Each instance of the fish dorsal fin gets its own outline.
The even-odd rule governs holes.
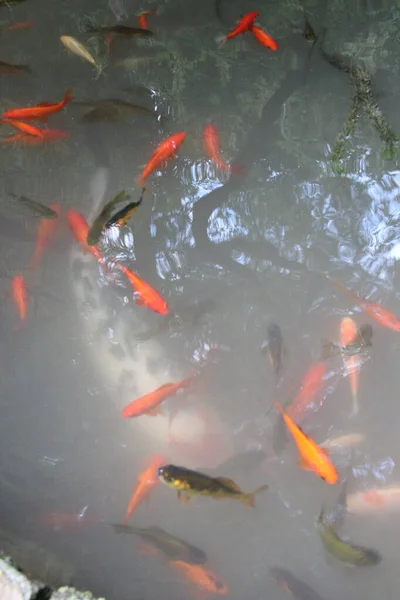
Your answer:
[[[242,493],[242,491],[240,487],[231,479],[226,477],[216,477],[215,479],[224,485],[237,492]]]

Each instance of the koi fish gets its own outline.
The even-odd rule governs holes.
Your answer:
[[[96,246],[89,246],[87,243],[87,238],[89,230],[88,224],[86,220],[81,213],[75,210],[71,209],[67,213],[67,218],[68,224],[76,241],[80,244],[84,252],[92,254],[99,262],[103,263],[104,259]]]
[[[170,564],[184,575],[190,582],[195,584],[199,588],[211,593],[218,595],[224,595],[228,594],[229,590],[228,586],[223,582],[210,570],[201,565],[190,564],[181,560],[177,561],[171,561]]]
[[[58,218],[51,220],[44,218],[40,220],[38,227],[37,241],[34,253],[29,266],[31,269],[35,269],[46,247],[50,244],[58,226],[59,217],[61,216],[61,205],[54,203],[49,206],[57,214]]]
[[[141,187],[145,187],[145,182],[148,176],[155,170],[173,156],[174,156],[177,150],[182,144],[186,137],[186,133],[180,132],[170,136],[161,142],[154,152],[143,170],[138,182]]]
[[[281,414],[290,433],[291,433],[296,444],[301,458],[298,464],[304,469],[313,471],[324,481],[330,484],[335,484],[338,480],[338,474],[326,451],[317,444],[298,427],[283,409],[279,403],[275,401],[275,405]]]
[[[138,201],[129,202],[126,206],[115,213],[107,222],[104,227],[108,229],[114,226],[119,227],[126,225],[130,219],[132,215],[136,210],[142,201],[143,191],[141,197]]]
[[[275,580],[281,587],[287,591],[297,600],[322,600],[321,596],[312,588],[307,584],[295,577],[291,572],[284,568],[278,567],[272,567],[268,570]]]
[[[161,411],[160,404],[169,397],[175,395],[179,390],[189,386],[194,376],[192,375],[175,383],[167,383],[162,385],[154,391],[144,395],[125,406],[122,411],[122,416],[125,418],[137,417],[142,415],[157,416]]]
[[[147,500],[153,488],[159,484],[158,475],[158,468],[165,462],[165,458],[160,455],[153,455],[149,466],[138,475],[134,489],[126,510],[123,524],[126,524],[136,509],[143,501]]]
[[[239,166],[231,166],[226,163],[221,159],[220,154],[219,136],[215,126],[210,123],[205,126],[203,133],[204,146],[206,151],[210,157],[221,169],[226,170],[230,172],[241,173],[243,172],[243,167]]]
[[[98,61],[94,57],[84,45],[73,37],[68,35],[64,35],[60,37],[61,44],[71,52],[77,56],[85,60],[91,64],[100,72],[102,68]]]
[[[334,356],[341,355],[344,357],[351,357],[360,354],[368,348],[372,347],[373,328],[368,324],[363,324],[356,332],[355,338],[350,335],[344,337],[352,340],[346,345],[339,346],[327,340],[322,340],[322,349],[321,360]],[[353,326],[351,331],[354,331]]]
[[[330,450],[339,450],[353,447],[357,446],[365,441],[366,435],[362,433],[350,433],[328,438],[324,442],[320,444],[322,448]]]
[[[26,319],[27,313],[27,291],[25,281],[21,274],[15,276],[12,280],[11,289],[12,287],[12,297],[18,311],[18,313],[21,323]]]
[[[154,311],[161,314],[167,314],[169,309],[166,302],[158,292],[136,274],[123,265],[117,264],[116,266],[125,274],[137,294],[136,304],[147,306]]]
[[[214,477],[183,467],[169,464],[159,467],[158,472],[158,476],[161,481],[173,489],[177,490],[178,500],[182,502],[189,502],[191,495],[203,495],[210,496],[215,499],[232,498],[240,501],[247,506],[251,507],[255,507],[255,495],[267,490],[268,486],[264,485],[249,493],[243,492],[237,484],[233,480],[223,477]]]
[[[116,205],[129,199],[130,197],[126,191],[121,191],[123,192],[118,193],[114,198],[105,205],[99,214],[95,219],[88,233],[87,239],[87,243],[89,246],[93,246],[97,244],[99,240],[103,230],[107,222],[111,216],[113,210]]]
[[[146,30],[148,29],[147,16],[151,14],[153,14],[157,11],[155,9],[151,9],[143,12],[138,16],[138,24],[141,29]]]
[[[252,24],[249,29],[258,43],[266,47],[272,51],[276,51],[278,48],[277,42],[273,39],[259,27]]]
[[[2,116],[2,118],[10,119],[33,120],[38,120],[45,119],[50,115],[62,111],[65,106],[73,100],[71,88],[68,88],[65,93],[63,100],[58,103],[53,104],[45,103],[38,104],[31,107],[7,110]]]
[[[348,289],[340,282],[334,278],[328,276],[329,279],[346,294],[369,316],[381,325],[397,332],[400,332],[400,320],[395,315],[378,304],[367,301]]]
[[[25,134],[37,137],[43,138],[44,136],[42,131],[36,127],[30,124],[26,123],[22,121],[18,121],[4,118],[0,121],[11,126],[17,129]]]
[[[352,513],[363,514],[367,514],[379,511],[394,513],[398,513],[400,510],[400,486],[396,485],[390,485],[390,486],[379,488],[373,488],[349,494],[346,499],[347,510]]]
[[[281,371],[282,365],[282,361],[285,351],[282,334],[280,327],[276,324],[273,323],[268,325],[267,330],[267,339],[265,344],[262,349],[267,354],[272,367],[277,377]]]
[[[48,142],[55,141],[62,139],[65,139],[69,137],[69,133],[61,130],[51,129],[43,129],[41,137],[34,136],[21,133],[17,133],[2,139],[1,142],[4,143],[21,143],[25,145],[33,146],[42,145]]]
[[[217,38],[217,42],[221,45],[227,41],[235,37],[240,34],[243,34],[250,29],[253,24],[255,20],[260,14],[256,11],[252,11],[243,16],[235,28],[229,32],[226,36],[221,36]]]

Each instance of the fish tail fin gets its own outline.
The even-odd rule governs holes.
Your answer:
[[[340,354],[340,348],[336,345],[328,340],[325,339],[321,340],[321,347],[322,345],[320,360],[325,360],[329,358],[337,355]]]
[[[279,402],[275,401],[274,402],[274,403],[277,409],[280,413],[282,416],[283,417],[285,416],[285,412],[283,408],[282,407]]]
[[[268,490],[269,486],[265,484],[261,486],[251,493],[243,494],[241,501],[247,506],[254,508],[255,506],[255,496],[264,491]]]
[[[68,88],[65,93],[63,101],[64,105],[66,105],[72,102],[73,100],[72,92],[72,88]]]
[[[225,35],[221,34],[220,34],[215,37],[215,39],[216,43],[220,46],[224,45],[226,43],[227,39]]]

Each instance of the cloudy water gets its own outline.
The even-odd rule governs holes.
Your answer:
[[[237,599],[284,598],[312,598],[297,580],[312,587],[324,600],[398,598],[400,492],[386,487],[400,488],[398,422],[400,284],[399,199],[399,6],[387,0],[361,2],[162,1],[150,4],[117,0],[96,2],[28,0],[10,6],[0,1],[1,113],[46,102],[29,114],[10,113],[17,123],[1,122],[0,284],[3,301],[0,339],[1,375],[0,548],[12,554],[24,570],[56,587],[68,583],[112,600],[201,598],[218,594]],[[266,484],[270,487],[256,495],[254,509],[235,499],[193,494],[190,502],[178,502],[176,490],[157,481],[158,465],[175,464],[232,480],[247,494]],[[379,553],[376,563],[348,568],[355,558],[336,543],[325,549],[317,517],[335,507],[346,479],[349,511],[333,526],[340,539]],[[113,207],[100,225],[98,246],[86,246],[87,231],[106,204],[124,190],[129,197]],[[188,548],[142,530],[155,525],[195,547],[204,564],[193,566]],[[300,466],[297,448],[273,402],[284,405],[308,470]],[[143,200],[129,216],[105,229],[105,222],[130,202],[139,202],[144,184]],[[243,21],[244,32],[218,44],[250,11],[258,11],[255,28]],[[137,480],[147,496],[132,510],[127,509]],[[136,31],[97,31],[115,25],[150,29],[152,36]],[[62,211],[56,220],[43,219],[43,205]],[[227,497],[238,493],[232,483],[218,481]],[[124,523],[143,529],[134,531],[111,526]],[[162,156],[152,154],[169,135]],[[22,118],[36,129],[20,131]],[[147,394],[140,409],[131,403]],[[279,578],[272,567],[287,569]],[[32,260],[38,243],[43,252]],[[167,390],[160,385],[182,383]],[[319,449],[326,442],[328,456]]]

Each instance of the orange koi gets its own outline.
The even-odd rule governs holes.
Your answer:
[[[148,30],[147,16],[156,12],[156,10],[152,9],[151,9],[141,13],[138,17],[138,26],[144,30]]]
[[[27,29],[33,26],[35,22],[31,21],[23,21],[19,22],[16,22],[8,24],[1,28],[2,31],[19,31]]]
[[[69,133],[61,130],[51,129],[42,130],[42,136],[38,137],[21,133],[17,133],[7,137],[1,139],[1,143],[9,144],[14,143],[21,143],[27,146],[36,146],[45,144],[46,142],[59,140],[60,139],[65,139],[69,137]]]
[[[240,34],[243,34],[251,28],[255,20],[260,14],[256,11],[252,11],[243,16],[235,28],[229,32],[226,36],[224,36],[217,38],[218,43],[222,44]]]
[[[9,119],[4,118],[0,121],[11,126],[17,129],[25,134],[37,137],[42,138],[44,137],[42,131],[36,127],[30,124],[20,121],[16,121]]]
[[[16,305],[21,323],[26,319],[27,313],[27,291],[25,281],[21,274],[15,276],[12,280],[12,295],[15,305]]]
[[[167,461],[164,456],[158,455],[154,455],[149,458],[151,458],[151,462],[149,466],[138,475],[133,492],[125,513],[123,524],[126,524],[136,509],[143,501],[147,500],[153,488],[157,486],[160,482],[158,478],[158,468]]]
[[[171,561],[169,563],[184,575],[188,581],[194,584],[202,590],[211,593],[219,595],[224,595],[228,594],[229,590],[228,586],[223,582],[210,570],[199,564],[192,564],[181,561]]]
[[[123,265],[117,264],[115,265],[125,274],[135,291],[138,297],[135,304],[147,306],[154,311],[161,314],[167,314],[169,310],[166,302],[158,292],[136,274]]]
[[[339,281],[332,277],[328,276],[329,279],[346,294],[369,316],[381,325],[400,333],[400,320],[395,315],[378,304],[367,301],[348,289]]]
[[[203,137],[205,149],[208,154],[213,161],[221,168],[230,172],[234,172],[239,173],[243,172],[243,167],[237,166],[232,167],[223,161],[220,156],[220,151],[219,138],[218,133],[214,125],[210,123],[205,126],[203,133]]]
[[[99,262],[104,263],[104,259],[96,246],[89,246],[87,243],[87,237],[89,230],[89,226],[86,220],[80,212],[72,209],[67,211],[67,218],[68,224],[76,241],[80,244],[84,252],[92,254]]]
[[[281,414],[290,433],[291,433],[296,444],[301,458],[298,464],[304,469],[314,471],[321,479],[330,484],[335,484],[338,480],[338,474],[334,466],[329,457],[328,452],[317,444],[297,426],[284,410],[278,402],[274,403]]]
[[[266,47],[272,51],[276,51],[278,48],[277,42],[273,39],[259,27],[253,25],[249,28],[252,33],[256,41],[260,44]]]
[[[154,152],[143,170],[138,182],[141,187],[145,187],[145,181],[149,175],[161,165],[162,165],[176,153],[177,149],[181,146],[185,139],[187,133],[180,132],[170,136],[161,142]]]
[[[350,383],[353,401],[353,413],[354,415],[358,414],[359,410],[357,393],[358,391],[358,376],[359,370],[357,358],[357,354],[353,356],[343,357],[347,372],[349,373]],[[349,316],[342,319],[340,327],[340,337],[342,346],[346,346],[354,341],[358,334],[357,325]]]
[[[304,375],[299,393],[294,397],[287,409],[287,413],[289,417],[297,421],[301,419],[307,407],[313,400],[316,395],[322,390],[327,370],[324,362],[319,362],[311,365],[310,367]]]
[[[35,269],[46,247],[50,244],[59,224],[59,218],[61,216],[61,206],[56,203],[51,203],[50,208],[56,212],[58,216],[56,219],[41,219],[38,226],[38,230],[37,241],[34,253],[29,266],[31,269]]]
[[[8,110],[3,114],[2,118],[28,120],[39,120],[46,119],[50,115],[62,111],[66,105],[73,101],[71,88],[68,88],[65,93],[63,100],[57,103],[52,104],[46,103],[41,103],[30,107]]]
[[[175,395],[179,390],[189,386],[194,376],[192,375],[175,383],[167,383],[162,385],[154,391],[144,395],[125,406],[122,411],[122,416],[125,418],[137,417],[142,415],[157,416],[161,411],[160,404],[169,397]]]

